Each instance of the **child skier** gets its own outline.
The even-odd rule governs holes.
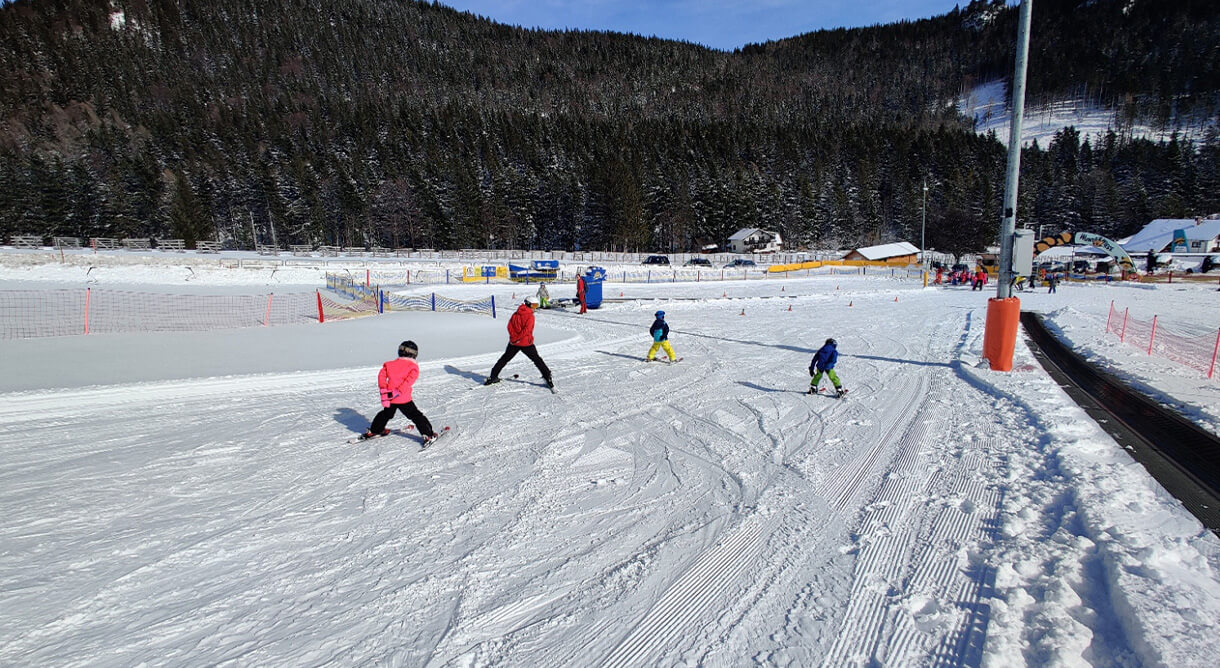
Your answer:
[[[842,386],[834,368],[837,362],[837,342],[832,338],[828,338],[825,343],[815,354],[809,368],[812,378],[808,394],[817,394],[820,381],[824,372],[829,377],[836,391],[836,396],[841,397],[845,395],[847,391]]]
[[[655,320],[649,330],[653,339],[653,343],[649,350],[645,361],[650,362],[654,360],[659,349],[663,349],[666,353],[671,363],[676,362],[677,358],[668,340],[668,336],[670,329],[664,319],[665,315],[664,311],[657,311],[655,314]]]
[[[391,432],[385,427],[398,410],[414,423],[419,432],[424,438],[424,446],[428,445],[438,437],[429,421],[416,406],[412,399],[412,386],[419,376],[419,368],[416,358],[418,354],[418,346],[412,341],[408,340],[401,343],[398,350],[398,358],[384,363],[378,375],[378,381],[383,409],[375,416],[369,429],[361,436],[360,440],[384,436]]]

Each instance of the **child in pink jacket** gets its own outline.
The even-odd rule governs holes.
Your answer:
[[[419,367],[416,359],[418,352],[417,344],[409,340],[401,343],[398,350],[398,358],[385,363],[378,374],[378,381],[383,409],[377,414],[368,430],[360,437],[362,440],[386,435],[391,432],[385,427],[397,411],[401,411],[403,415],[412,421],[424,438],[424,446],[430,443],[438,437],[428,420],[416,406],[412,399],[412,386],[419,376]]]

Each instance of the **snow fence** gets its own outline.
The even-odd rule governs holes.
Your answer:
[[[321,292],[247,295],[185,295],[101,289],[0,290],[0,340],[109,333],[160,332],[194,332],[262,326],[275,326],[372,316],[390,310],[423,310],[474,313],[495,316],[494,297],[478,300],[457,300],[434,294],[407,298],[392,297],[379,290],[370,292],[352,284],[334,286],[338,300]]]
[[[1153,315],[1151,320],[1140,319],[1131,315],[1129,308],[1119,309],[1112,300],[1106,326],[1106,333],[1116,335],[1121,342],[1136,346],[1146,351],[1149,356],[1155,355],[1202,372],[1209,378],[1214,378],[1217,357],[1220,352],[1220,329],[1214,334],[1193,334],[1176,331],[1173,326],[1159,320],[1159,315]]]

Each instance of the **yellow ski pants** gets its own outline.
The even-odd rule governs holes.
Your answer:
[[[671,361],[675,360],[676,356],[670,344],[666,339],[662,341],[658,341],[653,343],[648,352],[647,359],[650,361],[654,359],[659,349],[663,349]]]

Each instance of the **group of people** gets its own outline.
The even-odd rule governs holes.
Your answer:
[[[367,431],[362,434],[361,440],[389,435],[388,423],[399,411],[414,424],[423,438],[425,447],[438,437],[430,422],[413,402],[412,387],[419,376],[418,345],[408,339],[400,344],[397,358],[384,363],[378,375],[378,383],[383,409],[376,415]],[[531,296],[526,298],[510,318],[507,327],[509,341],[505,351],[493,366],[483,385],[488,386],[501,382],[500,372],[519,353],[523,353],[534,363],[548,387],[553,390],[554,384],[551,371],[538,352],[534,340],[535,310],[543,304],[539,297]],[[841,397],[845,392],[834,369],[837,362],[837,342],[832,337],[816,352],[808,370],[812,377],[809,393],[816,394],[823,374],[827,375],[833,384],[837,395]],[[671,364],[679,360],[669,341],[670,328],[665,319],[665,311],[659,310],[654,313],[655,319],[649,330],[653,342],[645,358],[647,362],[654,361],[658,352],[664,350]]]
[[[968,269],[950,270],[947,275],[944,267],[937,267],[935,277],[933,283],[937,285],[942,285],[946,283],[953,286],[970,284],[973,290],[982,290],[985,286],[988,280],[988,275],[986,271],[980,267],[972,271]]]

